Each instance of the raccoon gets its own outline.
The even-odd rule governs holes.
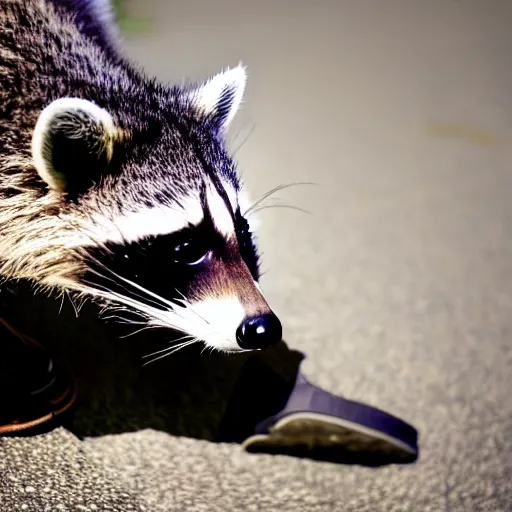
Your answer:
[[[113,12],[107,0],[0,0],[0,276],[5,280],[29,280],[45,292],[89,298],[109,307],[135,312],[146,325],[168,328],[191,342],[199,341],[216,350],[231,352],[266,348],[282,340],[282,325],[264,297],[259,285],[259,258],[252,230],[245,215],[244,190],[226,143],[226,132],[242,101],[247,74],[243,65],[227,69],[203,82],[171,86],[149,77],[119,52]]]

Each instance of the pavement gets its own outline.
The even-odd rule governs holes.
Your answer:
[[[302,368],[309,379],[330,391],[383,409],[414,424],[420,432],[420,457],[416,464],[375,468],[330,464],[288,457],[246,454],[238,446],[174,435],[154,427],[81,439],[64,428],[36,438],[0,441],[0,511],[52,510],[242,511],[465,511],[512,511],[512,206],[512,31],[512,3],[506,0],[413,2],[400,0],[354,2],[349,0],[210,1],[133,0],[127,4],[131,17],[148,19],[149,31],[127,35],[126,53],[164,80],[199,79],[242,60],[248,67],[249,77],[244,106],[232,129],[230,141],[249,190],[255,199],[279,184],[311,182],[276,193],[283,202],[311,213],[278,207],[261,211],[258,235],[266,271],[261,285],[283,322],[288,345],[309,354]]]

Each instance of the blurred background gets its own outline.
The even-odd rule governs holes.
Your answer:
[[[309,352],[307,366],[321,384],[391,407],[414,420],[423,412],[409,408],[435,389],[441,391],[473,357],[476,375],[492,368],[493,379],[504,379],[510,367],[504,367],[503,351],[508,349],[512,322],[509,318],[512,295],[512,188],[511,157],[512,97],[511,36],[512,3],[505,0],[480,1],[334,0],[189,1],[126,0],[124,16],[140,22],[137,30],[126,30],[125,53],[158,77],[171,82],[200,79],[241,61],[248,66],[249,79],[244,103],[229,136],[247,187],[254,199],[277,185],[313,181],[317,186],[294,186],[275,195],[285,203],[310,211],[310,215],[280,207],[261,211],[258,235],[263,253],[264,289],[284,321],[288,343]],[[476,379],[472,379],[464,393],[481,392]]]

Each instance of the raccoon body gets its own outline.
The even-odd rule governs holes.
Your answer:
[[[77,294],[137,313],[150,325],[167,327],[219,350],[232,351],[263,348],[281,340],[281,326],[258,287],[259,272],[257,252],[249,224],[243,214],[242,189],[234,164],[225,147],[224,136],[242,100],[246,77],[243,66],[228,69],[202,83],[171,87],[147,76],[118,53],[112,12],[106,0],[0,0],[0,276],[4,279],[29,279],[44,290]]]

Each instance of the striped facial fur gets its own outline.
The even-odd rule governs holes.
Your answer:
[[[115,52],[115,44],[106,2],[99,0],[22,0],[0,4],[0,105],[2,112],[0,130],[4,143],[0,149],[0,278],[28,279],[47,289],[90,297],[116,309],[136,313],[145,325],[171,328],[182,335],[187,342],[201,341],[211,348],[226,351],[262,349],[281,340],[281,326],[257,284],[259,277],[257,250],[242,205],[242,187],[233,162],[225,147],[224,136],[241,102],[246,78],[244,67],[229,68],[203,83],[172,88],[145,77]]]
[[[246,349],[265,348],[281,339],[281,326],[263,296],[257,283],[259,277],[258,258],[251,232],[238,204],[233,208],[222,185],[208,180],[198,197],[189,197],[183,202],[189,209],[183,209],[178,217],[175,210],[162,208],[159,216],[150,210],[149,216],[154,216],[154,233],[149,235],[146,226],[148,212],[133,216],[130,225],[123,219],[112,222],[125,231],[103,244],[82,248],[87,270],[80,278],[80,285],[96,296],[101,295],[135,309],[146,319],[148,325],[173,328],[218,350],[235,351]],[[174,215],[173,231],[163,232],[165,220]],[[178,228],[177,221],[181,217],[183,225]]]

